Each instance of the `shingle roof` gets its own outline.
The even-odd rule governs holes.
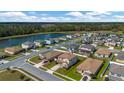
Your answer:
[[[110,66],[110,72],[112,73],[119,74],[123,76],[124,76],[124,65],[122,65],[111,63]]]
[[[66,53],[66,52],[62,54],[57,58],[67,59],[70,60],[75,57],[77,56],[71,53]]]
[[[102,64],[103,62],[103,61],[96,59],[89,58],[87,59],[81,64],[77,67],[77,70],[82,71],[87,71],[87,70],[93,73],[94,75]]]
[[[122,60],[124,60],[124,52],[121,52],[117,54],[119,55],[115,58],[117,59]]]
[[[92,45],[88,44],[84,45],[83,45],[79,48],[83,48],[92,49],[96,48]]]
[[[49,59],[59,56],[61,53],[62,55],[62,52],[54,51],[50,51],[52,52],[48,52],[42,55],[45,57],[48,59]]]
[[[11,52],[15,52],[14,53],[19,51],[24,50],[20,47],[9,47],[4,49]]]
[[[110,50],[106,49],[103,49],[101,48],[97,50],[96,53],[96,54],[109,55],[112,53]]]

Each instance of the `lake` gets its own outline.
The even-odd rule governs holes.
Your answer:
[[[24,42],[29,41],[42,40],[48,39],[51,38],[56,38],[60,37],[65,36],[65,34],[61,34],[56,33],[52,34],[40,34],[27,36],[15,38],[10,39],[0,40],[0,48],[2,48],[14,46],[20,45]]]

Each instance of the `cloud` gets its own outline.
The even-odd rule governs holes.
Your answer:
[[[98,15],[98,14],[104,14],[99,12],[69,12],[69,13],[66,13],[66,15],[72,16],[72,17],[76,17],[71,20],[74,20],[79,22],[85,21],[86,22],[86,21],[97,21],[101,19],[101,16],[96,16],[96,13]],[[104,13],[105,13],[105,12]]]
[[[0,19],[4,19],[4,18],[8,20],[9,22],[9,20],[12,21],[34,21],[39,17],[35,16],[31,16],[24,14],[26,13],[20,12],[0,12]]]
[[[124,19],[124,16],[123,16],[116,15],[112,17],[119,19]]]
[[[49,22],[53,21],[57,21],[59,20],[55,17],[42,17],[38,20],[42,21],[46,21]]]
[[[25,17],[26,15],[24,13],[20,12],[2,12],[1,11],[0,16],[9,17]]]
[[[97,16],[95,15],[99,16],[106,15],[111,15],[111,12],[107,11],[90,11],[92,12],[87,12],[86,15]]]
[[[70,12],[65,15],[67,15],[75,17],[82,17],[84,15],[80,12]]]
[[[35,12],[36,11],[22,12],[17,11],[13,12],[0,12],[0,21],[3,22],[104,22],[108,21],[106,22],[110,21],[110,22],[114,21],[118,22],[116,21],[120,22],[118,21],[124,21],[124,14],[123,16],[121,12],[121,15],[119,14],[120,12],[103,11],[79,11],[75,12],[77,11],[69,12],[62,12],[61,15],[59,13],[58,15],[59,11],[58,13],[54,14],[51,13],[53,12],[39,12],[41,11]]]

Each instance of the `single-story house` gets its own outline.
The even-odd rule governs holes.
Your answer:
[[[124,47],[124,42],[123,43],[122,41],[121,46]]]
[[[55,43],[59,43],[60,40],[57,38],[55,38],[53,39]]]
[[[120,81],[124,80],[124,64],[123,64],[112,62],[110,64],[109,76],[109,80],[112,81]]]
[[[67,51],[74,52],[78,51],[79,47],[79,44],[71,43],[69,45],[68,43],[65,47],[69,50]]]
[[[72,35],[66,35],[66,38],[71,39],[72,39]]]
[[[52,39],[48,39],[46,40],[45,41],[46,46],[47,45],[54,44],[54,40]]]
[[[114,47],[118,44],[117,43],[113,41],[114,42],[108,42],[104,43],[105,46]]]
[[[121,42],[117,41],[119,42],[116,42],[117,47],[118,46],[121,46]]]
[[[124,65],[124,52],[119,52],[116,58],[116,61],[120,63],[123,63]]]
[[[59,39],[59,41],[66,41],[68,39],[65,37],[61,37],[57,39]]]
[[[95,46],[88,44],[84,44],[86,45],[81,45],[79,48],[79,53],[82,54],[93,54],[95,50]]]
[[[78,61],[78,57],[75,55],[74,54],[65,52],[65,53],[62,54],[58,56],[57,62],[63,66],[64,67],[68,69],[69,68],[73,65],[77,63]]]
[[[82,43],[85,44],[91,44],[92,43],[92,39],[89,37],[85,37],[85,35],[82,39]]]
[[[0,52],[0,59],[2,59],[6,57],[7,56],[6,53],[2,52]]]
[[[41,59],[45,59],[49,61],[51,61],[55,60],[56,62],[56,60],[58,57],[58,56],[62,54],[62,52],[54,51],[50,51],[52,52],[48,52],[44,54],[39,54],[39,55]]]
[[[106,58],[110,57],[112,53],[110,50],[106,49],[103,49],[102,48],[98,49],[95,53],[96,58],[97,57]]]
[[[20,47],[7,47],[9,48],[5,48],[4,51],[4,52],[12,55],[17,54],[20,52],[24,51],[22,50],[25,50]]]
[[[101,67],[103,63],[103,61],[96,59],[91,58],[87,58],[86,60],[77,67],[77,72],[83,74],[81,73],[86,73],[86,72],[90,74],[88,75],[94,74],[92,75],[96,75]]]
[[[82,35],[79,33],[77,33],[73,35],[74,38],[79,37]]]
[[[23,49],[30,49],[34,47],[35,46],[33,42],[28,41],[21,44],[21,45]]]
[[[99,46],[100,46],[104,45],[104,41],[100,40],[96,41],[94,43]]]
[[[44,44],[45,43],[40,40],[35,40],[34,43],[36,47],[40,47],[44,45]]]

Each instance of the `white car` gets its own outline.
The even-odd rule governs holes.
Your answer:
[[[0,60],[0,65],[3,64],[10,62],[7,60]]]
[[[31,53],[26,53],[23,55],[29,55]]]

